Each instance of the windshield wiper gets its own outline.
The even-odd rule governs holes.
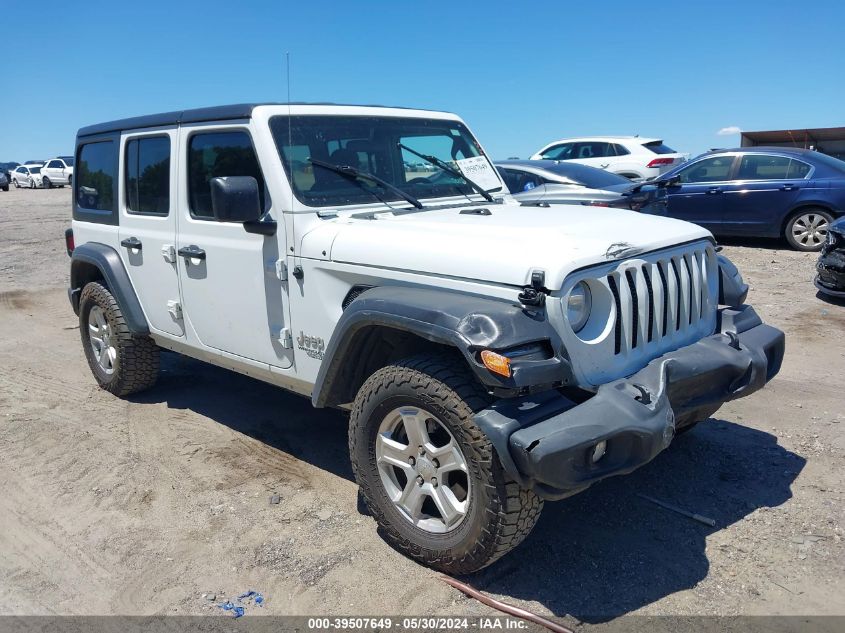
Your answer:
[[[398,147],[407,151],[419,157],[449,173],[464,180],[472,188],[481,195],[488,201],[493,202],[492,196],[485,190],[459,171],[453,168],[444,161],[434,156],[423,154],[401,143],[397,143]]]
[[[418,209],[424,209],[423,205],[419,200],[388,182],[372,174],[347,165],[338,165],[317,159],[307,158],[308,162],[332,171],[357,182],[359,178],[372,181],[380,185],[387,190],[399,196],[411,204]]]

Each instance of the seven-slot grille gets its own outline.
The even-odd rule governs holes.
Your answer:
[[[614,337],[614,355],[627,354],[663,340],[683,335],[687,329],[697,329],[703,320],[709,321],[715,306],[712,280],[708,278],[714,266],[714,252],[709,246],[703,245],[683,253],[669,254],[651,261],[638,260],[621,266],[607,275],[606,281],[615,302]]]

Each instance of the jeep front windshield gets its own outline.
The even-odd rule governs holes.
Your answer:
[[[374,196],[339,173],[313,166],[309,158],[370,173],[417,199],[427,199],[457,196],[480,196],[461,178],[429,163],[398,145],[404,145],[422,154],[435,156],[462,174],[474,169],[486,170],[489,163],[474,138],[463,124],[457,121],[406,117],[310,115],[273,116],[270,126],[287,175],[297,199],[307,206],[318,207],[371,203]],[[380,195],[386,201],[404,201],[397,193],[382,189]],[[487,191],[501,191],[501,182],[487,180]]]

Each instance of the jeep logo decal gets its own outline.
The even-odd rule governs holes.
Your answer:
[[[302,330],[297,338],[298,348],[306,353],[310,357],[319,360],[323,359],[325,344],[323,338],[306,335]]]

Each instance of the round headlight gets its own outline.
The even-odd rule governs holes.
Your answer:
[[[590,315],[592,299],[589,287],[585,282],[581,281],[569,292],[566,302],[566,307],[567,319],[574,332],[579,332],[585,325]]]

